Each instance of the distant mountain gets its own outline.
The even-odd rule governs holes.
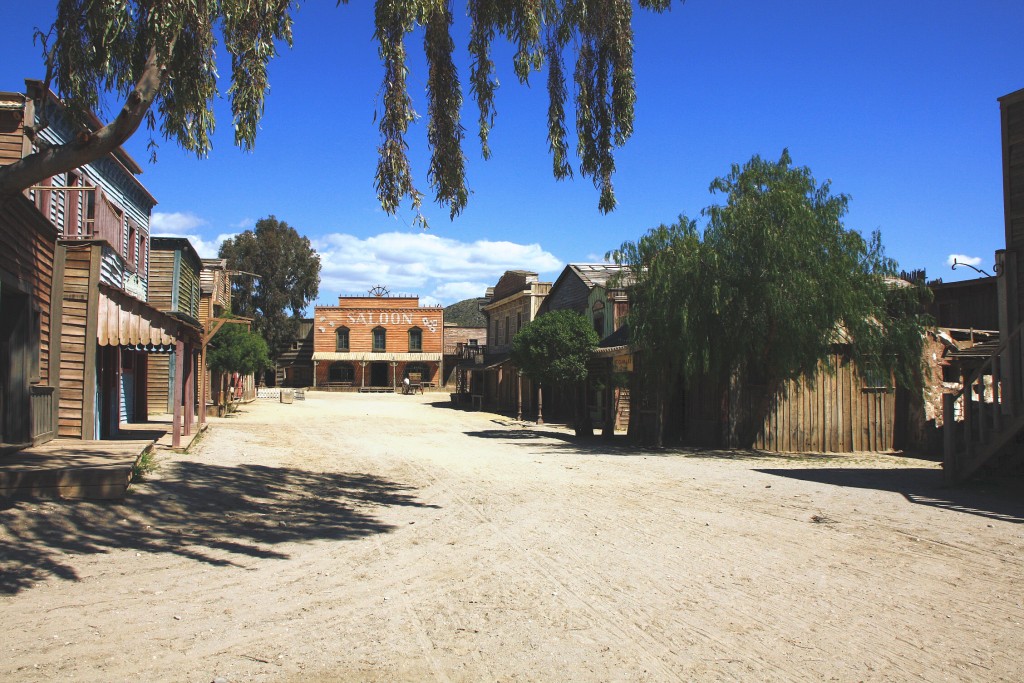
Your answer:
[[[486,327],[486,318],[479,308],[486,303],[488,299],[480,297],[467,299],[460,301],[448,306],[444,310],[444,323],[465,327]]]

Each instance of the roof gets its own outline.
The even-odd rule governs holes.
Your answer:
[[[150,236],[150,245],[152,250],[180,250],[191,255],[195,263],[200,265],[201,268],[205,268],[206,259],[201,258],[188,238],[172,236]]]
[[[622,274],[628,274],[628,266],[608,263],[594,263],[590,264],[568,264],[568,268],[571,268],[590,289],[596,286],[600,286],[607,287],[607,284],[614,276]]]
[[[198,341],[201,329],[187,321],[181,320],[160,311],[152,306],[133,297],[116,288],[100,282],[99,291],[97,337],[99,346],[127,346],[147,348],[154,350],[169,350],[182,336],[191,341]]]

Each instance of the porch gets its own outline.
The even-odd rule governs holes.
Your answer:
[[[172,449],[172,424],[169,415],[166,419],[148,423],[122,424],[118,438],[105,440],[55,439],[39,445],[0,455],[0,498],[52,498],[106,500],[124,498],[131,480],[133,467],[148,450]],[[182,443],[178,450],[187,449],[202,430],[182,437]]]

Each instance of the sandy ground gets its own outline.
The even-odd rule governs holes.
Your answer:
[[[580,445],[563,429],[518,424],[493,414],[451,411],[441,396],[314,394],[292,405],[257,403],[215,424],[186,455],[164,454],[158,470],[120,503],[23,502],[0,504],[0,680],[191,681],[378,681],[1007,680],[1024,680],[1024,498],[1019,487],[944,489],[935,465],[888,456],[809,458],[711,452],[636,452],[598,440]]]

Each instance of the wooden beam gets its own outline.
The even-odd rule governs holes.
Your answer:
[[[181,441],[182,415],[183,376],[184,368],[184,341],[179,337],[176,343],[174,359],[175,366],[175,372],[173,396],[172,429],[172,448],[180,448]]]

